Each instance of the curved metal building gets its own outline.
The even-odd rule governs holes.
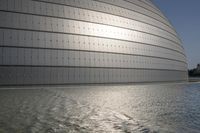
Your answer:
[[[185,53],[180,40],[175,30],[164,15],[161,12],[150,0],[0,0],[0,85],[26,85],[49,84],[66,84],[111,83],[126,83],[178,81],[187,81],[187,65]]]

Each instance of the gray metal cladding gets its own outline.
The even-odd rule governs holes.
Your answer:
[[[155,5],[150,0],[0,0],[0,85],[11,85],[68,84],[112,83],[133,83],[156,82],[187,81],[187,63],[185,53],[180,40],[175,30],[167,19]]]

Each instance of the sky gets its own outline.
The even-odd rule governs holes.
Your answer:
[[[189,69],[195,68],[198,63],[200,63],[200,0],[153,0],[154,2],[161,10],[170,21],[175,28],[181,39],[183,43],[183,45],[185,49],[188,62],[188,65]]]

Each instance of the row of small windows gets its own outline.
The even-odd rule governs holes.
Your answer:
[[[43,84],[48,83],[46,84],[71,83],[112,83],[116,82],[120,83],[127,82],[146,82],[157,81],[155,82],[162,81],[185,80],[187,79],[186,74],[186,72],[171,71],[147,70],[139,70],[135,69],[131,70],[127,69],[112,69],[90,68],[63,68],[35,67],[15,67],[17,68],[10,67],[6,68],[4,67],[0,67],[0,84],[39,84]]]
[[[144,3],[159,13],[160,12],[161,12],[159,8],[155,6],[153,2],[150,0],[141,0],[139,1]],[[131,0],[127,0],[125,1],[129,1]],[[163,16],[165,17],[164,14]]]
[[[183,48],[179,46],[168,40],[163,39],[159,37],[152,35],[135,31],[120,28],[109,26],[97,24],[89,23],[78,21],[62,19],[57,19],[53,18],[36,16],[28,15],[22,15],[11,13],[7,13],[3,15],[2,14],[3,21],[0,22],[0,26],[7,27],[18,28],[22,29],[35,30],[45,31],[54,32],[68,33],[75,34],[80,34],[93,36],[102,37],[125,40],[129,41],[133,41],[145,43],[153,45],[156,45],[165,47],[178,50],[178,51],[182,52]]]
[[[139,13],[138,13],[119,7],[108,4],[103,3],[98,1],[86,0],[79,0],[75,1],[73,0],[69,0],[69,2],[56,1],[52,0],[45,0],[43,1],[51,2],[57,4],[64,4],[77,7],[89,9],[97,11],[104,12],[120,16],[124,17],[125,15],[128,18],[138,20],[143,22],[147,22],[153,25],[163,27],[169,31],[170,32],[175,34],[175,32],[170,27],[163,23],[150,17],[148,17]],[[39,1],[41,0],[37,0],[35,1]]]
[[[103,53],[89,52],[78,51],[58,50],[37,49],[17,48],[0,48],[0,64],[5,65],[37,65],[41,66],[45,65],[50,66],[79,66],[100,67],[109,67],[130,68],[144,68],[159,69],[186,70],[187,68],[186,64],[181,62],[172,61],[163,59],[147,57],[139,56],[122,55],[116,54]]]
[[[99,0],[97,1],[102,2],[104,3],[113,5],[121,8],[122,9],[127,9],[127,10],[132,12],[136,12],[145,16],[148,17],[152,18],[163,23],[171,28],[172,28],[168,21],[159,15],[153,12],[151,12],[148,10],[140,6],[138,6],[132,2],[131,3],[126,1],[116,0],[112,1],[108,0]],[[136,1],[138,0],[134,0]]]
[[[135,1],[127,0],[123,0],[126,1],[128,3],[127,6],[130,4],[133,5],[138,5],[138,6],[150,11],[151,12],[160,16],[164,19],[167,20],[165,16],[164,16],[160,10],[159,11],[157,7],[155,7],[151,2],[150,4],[140,0],[133,0]],[[122,0],[117,0],[120,1]],[[114,1],[116,0],[112,0]]]
[[[150,33],[155,30],[156,31],[164,32],[163,31],[163,30],[154,27],[147,24],[143,23],[133,20],[125,18],[122,15],[121,17],[112,15],[99,12],[82,9],[71,7],[67,7],[62,9],[61,7],[59,10],[59,6],[61,5],[53,5],[52,12],[47,15],[55,14],[54,11],[57,11],[56,15],[53,16],[69,17],[73,17],[79,19],[88,20],[98,22],[106,22],[108,24],[112,23],[112,25],[123,26],[128,28],[129,27],[133,29],[138,26],[143,27],[144,29],[149,31]],[[167,36],[169,35],[169,39],[173,38],[175,40],[180,43],[174,35],[172,35],[167,32],[164,34],[168,33]],[[64,14],[62,15],[58,12],[62,12],[62,10]],[[146,21],[144,22],[150,22],[148,21],[150,20]],[[165,36],[162,37],[166,37],[166,34]],[[158,35],[160,35],[159,33]]]
[[[180,46],[180,41],[177,40],[177,38],[172,38],[170,37],[166,38],[167,34],[164,34],[158,31],[152,32],[154,30],[153,27],[150,29],[148,27],[142,26],[140,26],[144,24],[142,24],[137,22],[131,23],[133,24],[127,22],[126,24],[116,24],[117,22],[114,21],[100,20],[92,18],[91,19],[92,21],[90,22],[95,22],[99,23],[100,22],[104,24],[108,24],[112,23],[112,25],[121,26],[119,27],[129,28],[135,30],[142,31],[146,33],[146,32],[151,34],[152,33],[158,36],[163,36],[161,37],[165,38],[169,40],[172,39],[172,41],[178,45],[179,44]],[[18,18],[18,14],[9,15],[6,12],[2,12],[0,15],[1,17],[2,15],[2,19],[6,21],[6,19],[7,18],[3,18],[7,16],[5,15],[8,15],[7,17],[13,17],[13,15],[17,17],[11,18],[9,18],[13,20],[7,20],[9,22],[13,22],[13,23],[17,21],[17,23],[21,23],[19,22],[26,24],[23,26],[28,26],[26,25],[31,24],[30,22],[28,23],[28,21],[29,17],[25,16],[24,17],[24,18],[21,17],[22,20],[21,21],[17,20],[14,20]],[[38,20],[36,24],[40,25],[42,24],[46,25],[48,23],[44,22],[49,20],[40,20],[38,23]],[[73,17],[71,16],[72,20],[74,18],[78,20],[84,20],[88,21],[87,18],[88,17],[81,17],[83,18],[77,17],[79,18]],[[33,25],[36,23],[32,21],[32,24]],[[61,26],[63,27],[65,26],[63,25]],[[123,21],[118,21],[121,22]],[[23,15],[22,13],[21,15]],[[70,18],[69,16],[68,18]],[[62,25],[58,25],[60,26]]]
[[[11,11],[15,10],[15,6],[14,4],[17,4],[16,6],[20,6],[17,8],[24,8],[22,9],[17,9],[17,11],[28,13],[33,13],[37,14],[63,17],[70,18],[74,18],[86,20],[91,20],[97,22],[107,21],[105,22],[107,23],[111,21],[112,21],[113,25],[119,24],[118,25],[118,26],[135,27],[134,24],[140,23],[137,25],[143,25],[145,26],[141,26],[148,30],[149,27],[150,29],[149,31],[153,31],[152,29],[157,30],[161,32],[165,32],[166,31],[161,30],[158,28],[156,28],[147,24],[128,19],[123,17],[124,15],[122,17],[118,17],[116,16],[103,13],[94,11],[92,11],[85,9],[76,8],[67,6],[51,4],[49,3],[38,2],[28,1],[26,0],[22,2],[21,3],[23,5],[18,5],[20,2],[18,3],[13,2],[9,2],[10,0],[8,0],[8,2],[9,8],[5,9],[7,5],[4,5],[4,10],[11,10]],[[175,41],[176,39],[172,35],[168,33],[167,35],[167,32],[165,33],[168,37],[168,34],[169,34],[169,40],[170,38],[174,38]],[[148,20],[144,22],[148,22],[151,20]],[[158,26],[159,24],[155,25]],[[70,3],[69,1],[68,4]]]
[[[168,49],[157,47],[149,45],[141,44],[130,42],[100,38],[95,37],[81,36],[62,34],[49,33],[41,32],[21,31],[15,30],[9,30],[3,29],[5,30],[0,30],[0,45],[7,46],[25,47],[46,48],[68,49],[80,50],[91,51],[110,52],[128,54],[144,55],[151,56],[160,57],[178,60],[187,62],[185,56],[175,51],[170,50]]]

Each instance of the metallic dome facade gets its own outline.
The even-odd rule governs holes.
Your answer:
[[[175,30],[168,20],[156,6],[149,0],[0,0],[0,85],[22,85],[77,84],[114,83],[133,83],[156,82],[168,82],[187,81],[187,65],[186,56],[180,40]]]

